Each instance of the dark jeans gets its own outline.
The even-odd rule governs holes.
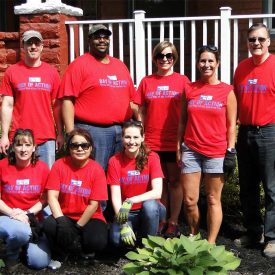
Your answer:
[[[91,219],[83,228],[81,234],[81,239],[82,251],[85,253],[89,253],[94,252],[101,251],[107,246],[108,238],[108,231],[107,224],[101,220],[97,219]],[[55,220],[51,214],[43,223],[44,230],[49,242],[52,253],[52,259],[57,260],[64,261],[66,255],[70,254],[70,248],[66,247],[61,247],[57,244],[56,233],[56,229],[57,224]],[[76,221],[72,220],[73,219],[68,218],[73,227]]]
[[[262,233],[262,221],[260,211],[260,189],[259,185],[262,181],[265,194],[265,208],[264,229],[265,241],[275,240],[275,124],[270,124],[262,127],[256,126],[240,126],[237,143],[240,189],[240,197],[244,219],[244,224],[249,234],[253,236],[258,235]]]

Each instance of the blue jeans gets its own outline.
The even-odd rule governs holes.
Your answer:
[[[51,170],[51,168],[52,166],[55,161],[55,154],[56,144],[55,140],[49,140],[43,143],[38,145],[38,153],[40,156],[40,158],[39,159],[45,162]]]
[[[166,216],[166,209],[164,205],[159,202],[155,200],[150,200],[143,202],[142,207],[140,210],[129,211],[128,223],[136,234],[137,231],[138,236],[146,238],[148,235],[156,236],[157,232],[160,221],[165,220]],[[120,236],[120,225],[117,223],[112,223],[110,230],[110,242],[116,246],[121,246],[122,242]]]
[[[237,143],[240,189],[240,197],[244,219],[244,224],[248,231],[248,234],[254,236],[262,233],[262,220],[260,210],[260,182],[262,182],[265,193],[265,208],[264,229],[265,241],[275,240],[275,123],[260,127],[256,126],[240,126]]]
[[[109,158],[122,149],[122,142],[121,133],[122,129],[120,125],[115,125],[108,127],[103,127],[95,126],[87,124],[81,122],[77,122],[75,125],[76,127],[84,129],[88,131],[92,137],[94,142],[94,149],[95,159],[103,168],[106,172]]]
[[[7,216],[0,216],[0,238],[2,238],[6,244],[6,257],[9,259],[13,259],[15,260],[19,258],[19,253],[22,247],[26,253],[27,265],[31,268],[37,269],[41,269],[47,267],[50,261],[50,251],[47,240],[45,236],[41,238],[37,244],[31,243],[29,242],[31,235],[31,230],[30,226],[19,221],[12,219]]]

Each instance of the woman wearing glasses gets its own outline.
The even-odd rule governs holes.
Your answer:
[[[200,217],[197,203],[199,198],[200,185],[202,174],[204,182],[207,199],[207,217],[208,239],[209,243],[215,243],[220,227],[222,219],[221,194],[224,182],[224,172],[228,172],[235,167],[235,154],[236,120],[237,106],[235,97],[232,86],[222,82],[217,77],[217,72],[220,60],[218,49],[213,46],[204,46],[198,49],[197,56],[197,68],[200,74],[200,79],[195,82],[189,84],[182,97],[182,108],[178,133],[177,153],[178,161],[182,161],[181,180],[183,191],[183,195],[184,207],[187,221],[190,227],[190,234],[198,234]]]
[[[162,192],[162,181],[163,175],[158,155],[148,149],[144,143],[144,134],[142,124],[138,121],[130,120],[124,123],[122,130],[122,141],[124,149],[119,153],[113,156],[109,161],[107,177],[107,181],[110,186],[112,203],[116,217],[116,222],[112,225],[111,232],[111,239],[112,243],[118,246],[123,243],[130,246],[134,246],[136,238],[134,232],[137,232],[139,237],[146,237],[149,235],[156,235],[159,223],[166,218],[166,208],[159,202]]]
[[[176,162],[176,144],[177,134],[180,112],[180,106],[181,96],[185,89],[186,85],[190,81],[187,77],[173,71],[173,65],[177,62],[178,56],[177,50],[173,44],[167,41],[163,41],[156,45],[153,51],[153,61],[157,69],[156,73],[142,79],[133,102],[139,106],[136,116],[137,120],[141,120],[144,124],[145,130],[145,141],[150,149],[158,153],[161,163],[165,178],[163,189],[162,201],[166,206],[168,214],[168,221],[160,225],[159,231],[160,235],[167,237],[176,237],[179,233],[177,224],[182,204],[182,190],[179,181],[180,170]]]
[[[32,130],[26,129],[16,129],[7,157],[0,161],[0,239],[4,240],[6,251],[4,260],[9,273],[14,272],[20,263],[19,258],[21,249],[24,253],[23,254],[27,264],[30,268],[39,269],[47,267],[50,261],[49,248],[45,237],[43,238],[38,219],[41,210],[46,201],[44,190],[49,172],[48,166],[43,162],[38,160],[37,148],[34,142],[34,138]]]
[[[75,129],[69,134],[66,146],[66,156],[56,161],[52,168],[47,182],[46,189],[48,189],[48,202],[53,214],[47,218],[44,223],[44,229],[50,243],[54,260],[64,261],[70,253],[79,255],[82,253],[86,255],[104,249],[107,244],[107,225],[102,213],[100,201],[107,199],[107,189],[105,173],[100,165],[92,159],[93,147],[93,141],[90,135],[86,130],[80,129]]]

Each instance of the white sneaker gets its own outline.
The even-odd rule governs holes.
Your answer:
[[[56,270],[60,268],[61,266],[61,262],[60,262],[56,260],[51,260],[48,266],[48,268],[52,270]]]

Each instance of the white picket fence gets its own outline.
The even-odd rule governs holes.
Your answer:
[[[275,14],[232,15],[230,7],[220,7],[220,15],[214,16],[159,18],[145,18],[145,11],[134,11],[133,19],[103,20],[75,21],[68,21],[64,22],[69,26],[70,46],[69,44],[70,56],[70,61],[75,60],[76,49],[80,49],[77,55],[82,55],[84,52],[89,25],[99,23],[107,25],[113,33],[110,46],[110,55],[115,56],[125,62],[129,69],[135,84],[138,85],[142,77],[152,73],[152,49],[159,41],[168,40],[175,44],[180,55],[179,62],[179,69],[182,74],[188,71],[193,82],[196,78],[196,49],[200,46],[209,44],[218,46],[221,54],[220,79],[225,82],[231,83],[233,73],[239,61],[239,45],[241,36],[246,36],[246,32],[239,33],[240,27],[240,23],[248,27],[257,20],[268,25]],[[75,27],[78,26],[79,45],[75,45]]]

